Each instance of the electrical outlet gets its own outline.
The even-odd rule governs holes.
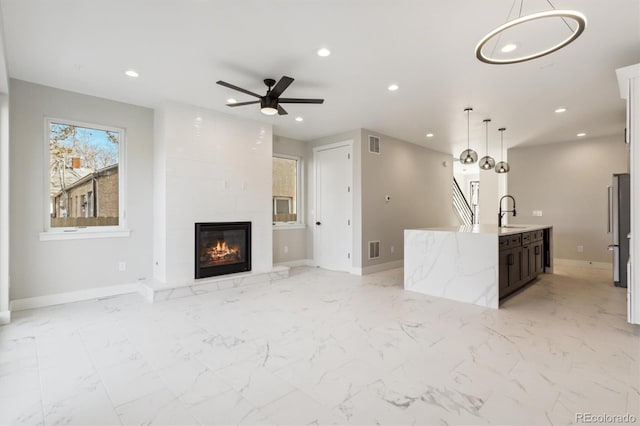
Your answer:
[[[577,252],[581,253],[585,250],[584,249],[583,245],[578,245],[577,248]]]
[[[283,248],[283,251],[285,254],[288,253],[288,246],[285,245]]]
[[[118,270],[121,272],[126,271],[126,262],[122,261],[121,260],[118,264]]]

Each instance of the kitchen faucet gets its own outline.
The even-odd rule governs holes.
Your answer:
[[[503,216],[507,213],[513,213],[514,218],[516,215],[516,204],[515,199],[513,196],[509,195],[504,195],[506,196],[501,197],[499,203],[498,224],[499,227],[502,227],[502,222]],[[502,210],[502,200],[505,198],[511,198],[513,201],[513,209],[511,210]]]

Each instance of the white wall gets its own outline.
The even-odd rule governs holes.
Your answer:
[[[10,231],[9,214],[9,128],[9,99],[7,94],[0,94],[0,325],[8,323],[10,319],[9,292],[10,285],[9,262],[10,244],[9,235]]]
[[[362,167],[362,239],[361,243],[363,272],[368,272],[365,268],[386,263],[402,261],[404,254],[404,229],[446,226],[457,224],[452,205],[452,185],[453,173],[452,156],[369,130],[362,128],[361,159]],[[374,135],[380,137],[380,154],[368,153],[368,135]],[[380,259],[368,259],[368,241],[380,241]],[[391,202],[386,202],[385,195],[391,196]]]
[[[272,176],[272,131],[271,126],[192,106],[173,103],[166,103],[156,110],[156,138],[154,146],[154,278],[160,282],[177,285],[194,281],[194,223],[200,222],[252,221],[252,271],[268,271],[272,269],[272,223],[271,208]]]
[[[302,171],[302,212],[304,224],[304,228],[299,227],[280,229],[274,229],[273,236],[273,263],[293,262],[312,258],[312,252],[307,252],[307,228],[311,226],[307,221],[306,212],[306,200],[309,195],[306,185],[307,177],[307,172],[311,163],[308,148],[308,143],[292,139],[274,135],[273,140],[273,154],[284,154],[298,157],[301,159]]]
[[[10,178],[11,300],[135,282],[140,279],[149,278],[152,272],[152,200],[153,112],[149,109],[16,80],[10,80]],[[126,146],[126,197],[127,220],[131,233],[130,237],[55,241],[39,241],[39,233],[44,230],[45,204],[43,183],[48,172],[48,160],[45,156],[45,118],[48,116],[125,128],[127,137]],[[117,264],[122,261],[126,262],[126,271],[119,273]]]
[[[10,322],[9,299],[9,180],[9,121],[8,76],[4,43],[4,35],[2,14],[0,9],[0,325]]]
[[[612,262],[611,254],[607,249],[612,237],[607,232],[607,187],[612,184],[612,174],[628,172],[628,146],[623,143],[623,133],[613,137],[509,149],[509,162],[512,170],[508,173],[509,193],[515,197],[517,204],[517,217],[509,216],[510,223],[546,224],[554,226],[554,254],[555,258],[601,262]],[[532,215],[532,210],[541,210],[544,216],[538,217]],[[578,245],[583,246],[583,253],[577,250]]]

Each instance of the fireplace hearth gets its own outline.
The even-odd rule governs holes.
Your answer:
[[[196,279],[247,271],[251,271],[251,222],[228,222],[214,223],[195,223],[195,275]]]

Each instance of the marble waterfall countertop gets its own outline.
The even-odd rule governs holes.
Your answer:
[[[446,227],[428,228],[419,228],[414,230],[425,231],[456,232],[457,233],[485,234],[494,234],[498,236],[509,235],[549,228],[552,226],[548,225],[530,225],[526,224],[508,225],[499,228],[497,225],[487,225],[477,224],[475,225],[466,225]]]
[[[429,295],[497,309],[499,305],[499,237],[501,236],[533,231],[551,227],[547,225],[512,225],[508,227],[499,227],[495,225],[470,225],[438,228],[411,229],[405,230],[404,243],[404,289]]]

